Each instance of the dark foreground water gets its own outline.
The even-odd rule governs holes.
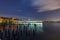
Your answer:
[[[12,34],[9,34],[7,35],[7,33],[5,34],[5,33],[0,34],[1,37],[0,38],[1,38],[1,40],[60,40],[60,33],[59,32],[42,32],[38,34],[34,32],[33,33],[30,33],[30,32],[26,33],[24,32],[22,33],[22,32],[20,32],[15,34],[15,33],[12,32]],[[6,32],[6,31],[5,31]]]
[[[21,30],[15,30],[17,31],[14,30],[12,31],[8,29],[9,30],[4,30],[2,33],[0,30],[0,39],[3,40],[60,40],[60,33],[59,28],[55,27],[53,29],[55,30],[52,30],[52,26],[51,28],[47,27],[48,28],[44,27],[43,32],[42,31],[38,31],[34,29],[35,30],[28,30],[22,29],[24,30],[19,29]],[[58,29],[58,30],[57,31],[57,29]]]

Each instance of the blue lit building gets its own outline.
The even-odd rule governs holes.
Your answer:
[[[21,30],[24,30],[23,28],[24,28],[25,26],[26,29],[25,30],[30,31],[33,32],[33,29],[36,33],[41,32],[43,32],[43,25],[42,21],[19,21],[20,26],[17,28],[22,28]]]

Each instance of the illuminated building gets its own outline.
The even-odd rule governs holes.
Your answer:
[[[0,18],[0,30],[4,30],[6,26],[10,25],[12,27],[16,27],[18,25],[19,19],[16,19],[12,17],[13,18],[1,17]]]
[[[23,28],[22,27],[22,31],[24,27],[27,28],[28,31],[32,31],[33,33],[33,29],[36,33],[43,32],[43,22],[41,21],[19,21],[19,23]]]

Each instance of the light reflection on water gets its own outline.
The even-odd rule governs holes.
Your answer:
[[[9,26],[6,26],[6,29],[3,31],[3,38],[2,38],[3,40],[7,40],[10,39],[10,37],[12,37],[12,39],[16,39],[16,38],[12,37],[13,35],[15,35],[15,37],[18,37],[19,36],[20,38],[19,39],[22,39],[23,40],[23,39],[26,39],[26,38],[29,39],[27,38],[27,34],[29,38],[34,38],[35,35],[41,32],[44,30],[42,29],[42,23],[34,23],[34,24],[33,23],[29,23],[29,24],[19,24],[17,28],[17,31],[15,31],[13,30],[13,31],[9,30]],[[17,34],[15,34],[16,32]],[[9,38],[7,36],[9,36]],[[12,33],[12,32],[14,32]],[[9,32],[9,33],[8,33]],[[21,35],[22,35],[22,36]],[[18,39],[18,38],[17,39]]]
[[[35,24],[31,23],[29,24],[20,24],[19,28],[22,30],[24,30],[25,27],[25,30],[33,32],[34,29],[36,33],[44,31],[43,30],[43,26],[42,25],[44,24],[40,23],[36,23],[38,24],[34,23]]]

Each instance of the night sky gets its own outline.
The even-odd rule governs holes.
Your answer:
[[[54,18],[54,21],[57,17],[57,21],[59,19],[60,15],[60,3],[59,5],[60,1],[60,0],[0,0],[0,16],[10,17],[23,18],[29,18],[36,19],[49,20],[53,20]],[[46,3],[46,1],[47,1],[47,2]]]

